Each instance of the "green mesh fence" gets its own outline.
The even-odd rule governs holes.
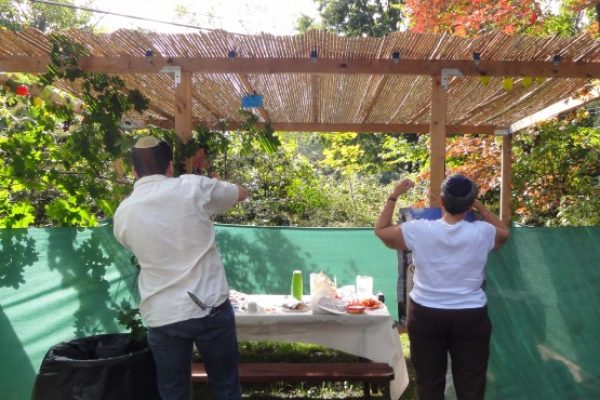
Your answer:
[[[488,270],[489,285],[487,290],[493,327],[492,342],[492,353],[488,375],[488,399],[530,400],[535,399],[570,399],[587,400],[600,399],[600,227],[588,228],[513,228],[511,238],[501,251],[492,254]]]
[[[597,288],[600,283],[600,228],[515,228],[508,244],[491,257],[488,270],[488,295],[494,328],[488,384],[488,399],[600,399],[600,359],[596,337],[600,331],[600,292]],[[60,229],[0,230],[0,397],[7,400],[29,399],[35,375],[47,349],[59,342],[97,333],[121,331],[112,305],[125,299],[135,303],[135,271],[130,262],[130,255],[113,239],[111,226],[92,229]],[[371,229],[281,228],[217,226],[217,243],[225,263],[231,288],[250,293],[289,293],[291,272],[297,268],[304,272],[305,292],[308,292],[308,273],[322,271],[337,279],[339,286],[353,283],[357,273],[374,276],[374,290],[384,292],[389,309],[395,316],[397,265],[396,253],[382,245],[375,237]]]

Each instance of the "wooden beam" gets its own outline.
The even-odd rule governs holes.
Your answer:
[[[246,74],[240,73],[242,74],[238,74],[238,77],[248,95],[252,95],[256,92],[249,80]],[[260,114],[263,119],[267,123],[271,121],[271,119],[268,113],[264,107],[265,106],[262,106],[257,108],[257,112]]]
[[[175,132],[182,142],[185,143],[192,137],[192,107],[191,100],[192,98],[191,93],[192,81],[190,72],[181,72],[181,82],[175,87]]]
[[[488,123],[500,117],[513,111],[514,109],[521,108],[523,104],[527,104],[530,100],[530,98],[536,95],[546,89],[544,86],[541,85],[526,93],[517,100],[513,102],[505,107],[501,108],[496,112],[486,118],[481,122]]]
[[[225,117],[224,116],[221,112],[221,111],[216,108],[210,103],[206,101],[197,95],[196,96],[197,91],[194,91],[193,99],[201,106],[205,109],[209,111],[211,115],[217,119],[222,119]]]
[[[396,64],[390,59],[334,59],[320,58],[316,63],[306,58],[245,58],[239,57],[232,61],[227,58],[205,57],[178,57],[174,58],[117,56],[108,57],[89,56],[80,58],[79,65],[83,70],[91,72],[120,73],[158,73],[163,66],[179,66],[185,71],[196,73],[274,74],[290,73],[307,74],[374,74],[397,75],[439,75],[442,69],[459,69],[464,76],[522,76],[564,78],[600,78],[600,62],[591,63],[563,61],[557,66],[551,61],[490,61],[482,60],[477,67],[471,60],[437,59],[433,60],[413,59],[405,59]],[[49,56],[37,56],[1,55],[0,60],[0,71],[9,72],[45,72],[50,60]]]
[[[311,76],[311,96],[312,100],[311,121],[314,123],[319,123],[320,119],[320,76],[316,74]]]
[[[161,108],[156,106],[151,100],[148,109],[154,113],[163,117],[164,118],[173,122],[174,120],[174,116],[168,113]]]
[[[447,98],[447,93],[441,83],[441,75],[432,76],[431,103],[430,154],[430,174],[429,203],[430,207],[440,207],[440,203],[441,185],[444,179],[445,175],[446,141]]]
[[[600,98],[600,88],[594,88],[584,95],[572,96],[555,103],[537,112],[510,125],[510,131],[514,133],[518,131],[529,127],[539,122],[548,120],[560,114],[582,106],[599,98]]]
[[[384,75],[380,77],[380,78],[372,92],[373,93],[367,103],[361,115],[361,121],[366,123],[379,98],[381,93],[388,81],[389,77],[388,75]]]
[[[510,226],[511,220],[511,200],[512,178],[512,134],[503,136],[502,149],[501,172],[500,217],[502,222],[506,224],[506,226]]]
[[[369,133],[373,132],[382,133],[395,133],[399,134],[408,133],[415,133],[428,134],[432,126],[428,124],[412,124],[358,123],[333,123],[289,122],[270,122],[270,126],[277,131],[302,132],[352,132]],[[447,135],[466,134],[474,134],[493,135],[498,128],[497,126],[488,125],[484,126],[460,126],[448,125],[445,130]],[[193,120],[193,126],[201,125],[215,129],[221,129],[222,122],[199,120]],[[173,129],[173,123],[167,120],[150,120],[146,123],[158,126],[165,129]],[[225,123],[227,130],[234,130],[241,127],[241,123],[237,121],[230,121]],[[263,128],[265,123],[260,123],[256,125]]]

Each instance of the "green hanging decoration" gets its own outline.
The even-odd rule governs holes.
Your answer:
[[[505,77],[503,81],[503,86],[504,90],[509,91],[513,89],[513,78],[511,77]]]

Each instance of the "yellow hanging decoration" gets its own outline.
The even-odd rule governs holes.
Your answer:
[[[480,80],[483,85],[486,86],[490,83],[491,79],[491,77],[490,76],[482,75],[481,77],[480,75]]]
[[[40,107],[42,104],[42,99],[38,96],[34,96],[32,100],[34,106],[36,107]]]
[[[503,86],[504,90],[509,91],[513,89],[513,78],[511,77],[507,77],[509,78],[504,78],[503,82]]]
[[[523,88],[527,88],[531,85],[533,81],[532,77],[528,76],[524,76],[521,82],[521,84]]]
[[[543,77],[536,77],[535,80],[537,84],[543,84],[545,82],[545,78]]]

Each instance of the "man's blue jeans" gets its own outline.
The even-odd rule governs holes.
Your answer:
[[[160,394],[162,400],[189,400],[193,343],[195,343],[202,357],[213,394],[214,400],[236,400],[241,399],[241,395],[238,366],[239,362],[239,352],[236,332],[234,310],[227,299],[224,304],[214,309],[211,315],[202,318],[192,319],[154,328],[148,328],[148,340],[156,365],[158,386]]]

